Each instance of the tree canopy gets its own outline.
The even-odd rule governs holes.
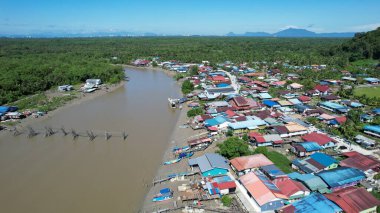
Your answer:
[[[225,157],[229,159],[237,157],[242,156],[250,155],[252,153],[249,149],[249,147],[247,143],[237,137],[231,137],[227,139],[222,143],[218,144],[219,151],[217,152],[220,154]]]

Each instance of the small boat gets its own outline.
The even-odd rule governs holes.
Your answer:
[[[155,195],[152,200],[154,202],[160,202],[174,198],[173,197],[173,191],[172,193],[171,189],[167,188],[162,188],[164,189],[161,189],[159,194]]]
[[[164,165],[168,165],[172,164],[177,163],[182,159],[180,158],[178,158],[176,159],[164,162]]]
[[[179,158],[189,158],[193,156],[195,154],[192,152],[189,152],[185,153],[181,153],[179,154]]]
[[[191,148],[189,146],[186,146],[182,147],[175,147],[173,148],[173,152],[175,152],[177,154],[184,152],[189,150]]]

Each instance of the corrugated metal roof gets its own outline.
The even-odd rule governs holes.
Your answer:
[[[197,158],[193,159],[189,159],[189,166],[198,165],[202,173],[205,172],[209,171],[215,168],[227,169],[228,170],[229,169],[228,162],[225,158],[218,154],[212,153],[206,153],[206,154]]]
[[[323,149],[318,143],[314,142],[304,142],[302,143],[298,143],[298,145],[302,146],[307,152],[318,151]]]
[[[349,184],[353,182],[359,181],[366,178],[364,172],[354,168],[344,167],[340,167],[338,168],[329,170],[318,173],[316,175],[320,177],[332,188],[342,186],[346,184]]]
[[[328,199],[332,201],[338,205],[342,208],[344,212],[349,213],[354,213],[361,212],[374,207],[380,205],[380,201],[377,199],[370,193],[363,188],[358,188],[350,187],[342,190],[341,190],[328,194],[325,195]]]
[[[311,158],[320,164],[321,164],[326,167],[327,167],[335,163],[338,163],[338,161],[334,158],[329,155],[328,155],[324,153],[316,152],[318,153],[314,153],[309,157]]]
[[[235,168],[239,171],[242,171],[247,169],[258,168],[264,166],[273,164],[273,162],[268,159],[265,155],[261,154],[254,154],[256,155],[244,156],[235,158],[231,160],[230,161],[230,162],[234,168]]]
[[[312,194],[300,200],[293,203],[292,205],[294,206],[295,210],[294,212],[299,213],[322,213],[320,212],[327,213],[335,213],[340,212],[343,210],[341,208],[329,200],[321,194],[317,193],[312,193]]]

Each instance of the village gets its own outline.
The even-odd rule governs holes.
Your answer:
[[[378,147],[380,135],[380,127],[379,123],[380,111],[379,105],[363,99],[353,99],[353,88],[378,88],[380,82],[378,78],[363,75],[359,78],[348,71],[333,70],[338,73],[341,79],[324,79],[316,82],[311,79],[315,86],[301,84],[299,71],[322,72],[331,68],[326,65],[293,66],[282,62],[281,67],[286,67],[287,73],[270,65],[266,62],[255,62],[256,67],[250,67],[246,64],[234,64],[228,61],[224,63],[211,66],[207,60],[199,64],[190,64],[173,61],[160,62],[157,57],[152,60],[139,59],[133,62],[133,66],[146,67],[159,67],[175,74],[175,78],[182,83],[182,92],[186,83],[184,98],[169,98],[169,106],[187,111],[182,119],[188,121],[176,129],[179,135],[187,135],[176,141],[172,141],[170,150],[166,153],[162,167],[158,175],[151,183],[151,192],[146,196],[150,203],[144,206],[143,212],[160,212],[173,211],[194,212],[367,212],[375,212],[380,202],[374,195],[378,193],[379,188],[380,154]],[[349,122],[355,123],[356,129],[352,130],[345,126]],[[346,91],[351,92],[351,96],[343,93]]]

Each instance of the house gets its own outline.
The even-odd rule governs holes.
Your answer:
[[[333,126],[337,127],[343,124],[347,121],[347,117],[345,116],[336,116],[336,117],[328,122],[328,124]]]
[[[238,97],[233,97],[229,102],[230,104],[238,110],[248,110],[254,108],[259,108],[259,104],[252,99],[251,98],[247,98],[240,96],[236,96]]]
[[[236,184],[234,180],[233,180],[228,176],[218,176],[220,177],[215,177],[213,178],[209,181],[206,184],[207,189],[211,195],[216,194],[213,192],[217,192],[221,195],[229,194],[235,192],[236,190]],[[213,189],[218,189],[216,190]]]
[[[253,130],[267,125],[267,123],[263,120],[255,116],[247,116],[245,121],[234,122],[228,123],[228,127],[236,133],[248,132],[249,130]]]
[[[363,129],[364,131],[364,132],[368,134],[376,137],[380,137],[380,125],[366,125],[366,127],[365,125]]]
[[[262,166],[260,167],[260,171],[264,174],[269,178],[272,180],[279,179],[288,178],[288,176],[275,165],[273,164],[269,164],[271,165]]]
[[[353,152],[346,152],[342,154],[348,158],[345,159],[340,161],[340,166],[342,166],[354,168],[358,169],[366,173],[371,173],[371,171],[375,171],[376,172],[380,171],[380,161],[378,161],[375,157],[367,155],[364,155],[355,151],[351,151]]]
[[[315,91],[321,96],[325,96],[331,94],[331,90],[329,86],[327,85],[316,85],[314,88]]]
[[[319,176],[329,187],[332,191],[334,191],[358,184],[360,181],[365,179],[366,177],[365,173],[355,168],[345,167],[339,167],[337,168],[316,173],[316,176]]]
[[[266,99],[270,99],[273,97],[268,93],[259,93],[258,95],[260,95],[257,97],[263,100]]]
[[[280,189],[281,193],[287,197],[287,200],[291,202],[299,199],[309,195],[310,194],[310,190],[305,187],[301,182],[295,181],[289,178],[281,178],[273,180],[273,183]]]
[[[369,123],[373,122],[374,117],[371,115],[367,114],[363,114],[361,115],[360,116],[360,121],[365,123]]]
[[[208,147],[212,142],[212,140],[210,138],[206,137],[201,137],[203,138],[199,138],[188,141],[188,144],[190,148],[194,148],[197,147],[201,148],[204,147]]]
[[[246,174],[250,172],[258,169],[263,166],[272,165],[273,165],[273,162],[268,159],[265,155],[261,154],[254,154],[256,155],[245,156],[234,158],[230,160],[230,164],[233,171],[234,170],[238,176],[240,176]]]
[[[318,152],[317,152],[304,159],[296,159],[292,161],[292,168],[300,170],[305,173],[316,173],[325,170],[336,168],[338,165],[338,161],[336,160],[332,157],[326,154]]]
[[[217,116],[217,117],[210,119],[205,120],[204,123],[206,127],[209,127],[214,126],[218,128],[219,129],[226,129],[228,127],[228,123],[229,123],[226,118],[225,118],[221,116]]]
[[[280,100],[279,102],[278,100],[278,104],[280,104],[280,106],[285,107],[293,106],[294,104],[289,101],[284,100]]]
[[[225,158],[218,154],[212,153],[206,153],[205,155],[195,158],[189,159],[188,163],[192,168],[196,166],[198,166],[203,177],[204,176],[211,176],[226,175],[229,169],[228,162]]]
[[[322,108],[326,109],[333,112],[342,113],[346,113],[350,110],[345,106],[341,105],[337,103],[326,101],[325,102],[321,102],[317,104]]]
[[[296,83],[293,83],[289,85],[288,84],[287,89],[295,90],[299,90],[303,88],[304,86],[300,84]]]
[[[339,206],[343,211],[347,213],[372,212],[376,212],[377,206],[379,206],[380,205],[380,201],[377,199],[370,193],[363,188],[349,187],[329,194],[325,194],[324,196]]]
[[[269,211],[273,211],[280,208],[284,205],[284,199],[286,199],[286,196],[281,194],[281,191],[268,179],[262,173],[255,171],[257,172],[251,172],[240,177],[239,181],[247,191],[242,193],[247,193],[249,197],[253,199],[259,207],[259,211],[262,212]]]
[[[290,137],[302,135],[306,134],[308,131],[306,130],[308,129],[303,126],[295,122],[288,122],[288,123],[282,126],[276,126],[272,127],[282,138],[285,137]]]
[[[318,143],[321,147],[326,148],[335,147],[335,142],[333,139],[326,135],[321,133],[314,132],[307,134],[301,137],[305,141],[312,141]]]
[[[304,142],[302,143],[296,143],[292,145],[291,151],[299,157],[304,157],[310,155],[315,152],[324,149],[318,143],[314,142]]]
[[[340,97],[332,94],[329,95],[321,96],[321,100],[326,101],[339,101],[341,100]]]
[[[364,147],[369,148],[374,148],[376,145],[376,141],[372,139],[366,137],[362,135],[357,135],[355,138],[355,142],[359,144]]]
[[[279,105],[278,102],[272,100],[266,99],[265,101],[264,99],[262,103],[269,108],[277,108],[281,106]]]
[[[312,193],[312,194],[302,199],[284,207],[277,211],[277,212],[282,213],[337,213],[342,212],[342,209],[337,205],[319,193]]]
[[[328,185],[318,176],[311,174],[302,174],[295,172],[288,174],[289,178],[300,182],[312,191],[313,191],[321,193],[325,193],[330,192],[328,189]]]
[[[380,79],[376,78],[364,78],[363,80],[367,82],[369,84],[375,85],[379,84],[380,80]]]
[[[291,105],[302,105],[303,104],[299,99],[295,98],[292,98],[287,100],[291,103],[293,104]]]

